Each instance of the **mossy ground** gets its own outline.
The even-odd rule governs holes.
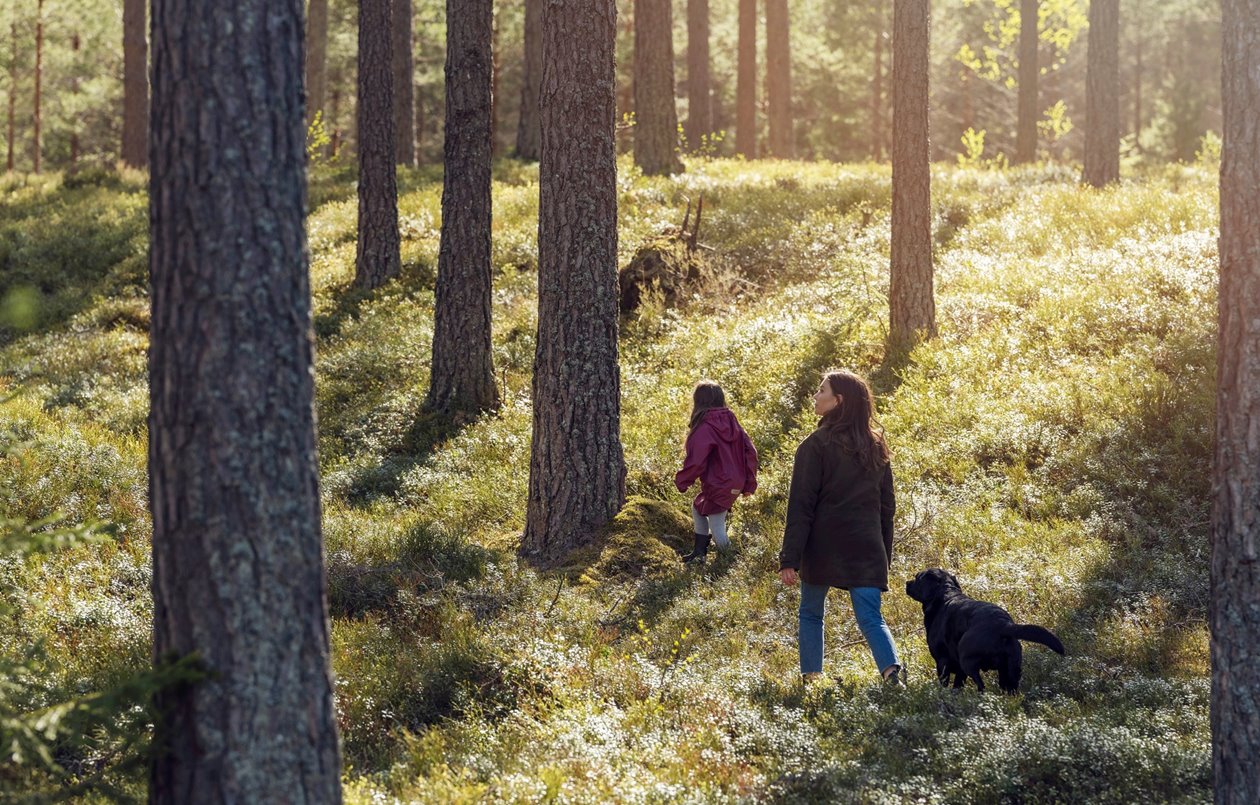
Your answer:
[[[885,363],[889,182],[888,167],[697,160],[675,179],[644,178],[624,163],[620,181],[620,261],[676,223],[687,199],[705,193],[704,236],[726,280],[675,309],[651,301],[622,323],[622,427],[631,499],[622,515],[562,567],[542,574],[515,560],[526,495],[536,291],[536,167],[504,162],[495,169],[494,350],[504,408],[460,425],[424,415],[440,210],[440,179],[430,170],[401,177],[404,277],[371,296],[352,293],[355,217],[352,177],[331,171],[314,177],[309,225],[318,351],[317,400],[338,704],[349,801],[775,801],[1064,802],[1203,801],[1210,798],[1207,529],[1214,376],[1216,177],[1201,167],[1170,166],[1101,192],[1078,187],[1072,169],[935,170],[934,195],[939,336],[896,365]],[[0,429],[22,448],[0,462],[0,515],[110,520],[120,525],[116,544],[0,567],[0,586],[24,614],[0,630],[0,651],[45,644],[47,695],[90,690],[148,662],[150,599],[145,479],[146,339],[143,184],[131,177],[63,187],[56,178],[9,182],[0,216],[0,302],[19,286],[39,290],[39,317],[0,335]],[[793,449],[814,424],[806,401],[822,369],[847,366],[872,375],[894,453],[900,506],[894,580],[931,565],[954,569],[968,591],[1061,634],[1068,657],[1028,646],[1023,695],[1013,698],[941,691],[933,681],[917,606],[894,588],[884,609],[912,675],[908,693],[882,689],[842,595],[830,599],[826,684],[806,690],[796,682],[795,594],[774,575]],[[735,554],[684,570],[673,554],[689,537],[688,499],[672,489],[695,380],[718,380],[762,454],[761,489],[733,513]]]

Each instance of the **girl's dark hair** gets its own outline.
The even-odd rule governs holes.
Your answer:
[[[820,427],[826,430],[829,442],[857,456],[861,464],[871,471],[881,470],[891,459],[882,429],[875,418],[873,396],[865,380],[852,372],[837,370],[826,373],[824,379],[833,393],[842,398],[839,404],[823,416]]]
[[[717,408],[726,407],[725,395],[720,385],[711,381],[700,381],[693,390],[693,408],[690,418],[688,432],[688,436],[700,425],[708,411]]]

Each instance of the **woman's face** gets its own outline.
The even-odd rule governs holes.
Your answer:
[[[813,396],[815,414],[820,416],[824,415],[828,412],[835,408],[840,404],[842,397],[833,393],[830,386],[825,379],[820,382],[818,389]]]

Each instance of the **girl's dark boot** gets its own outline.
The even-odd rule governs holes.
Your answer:
[[[683,563],[704,563],[708,550],[711,539],[711,534],[702,534],[696,533],[694,536],[694,547],[691,553],[683,556]]]

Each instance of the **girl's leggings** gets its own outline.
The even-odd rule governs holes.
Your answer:
[[[693,505],[692,510],[695,532],[697,534],[711,534],[714,541],[719,549],[724,550],[730,545],[726,529],[726,519],[728,512],[721,512],[708,516],[700,514]]]

